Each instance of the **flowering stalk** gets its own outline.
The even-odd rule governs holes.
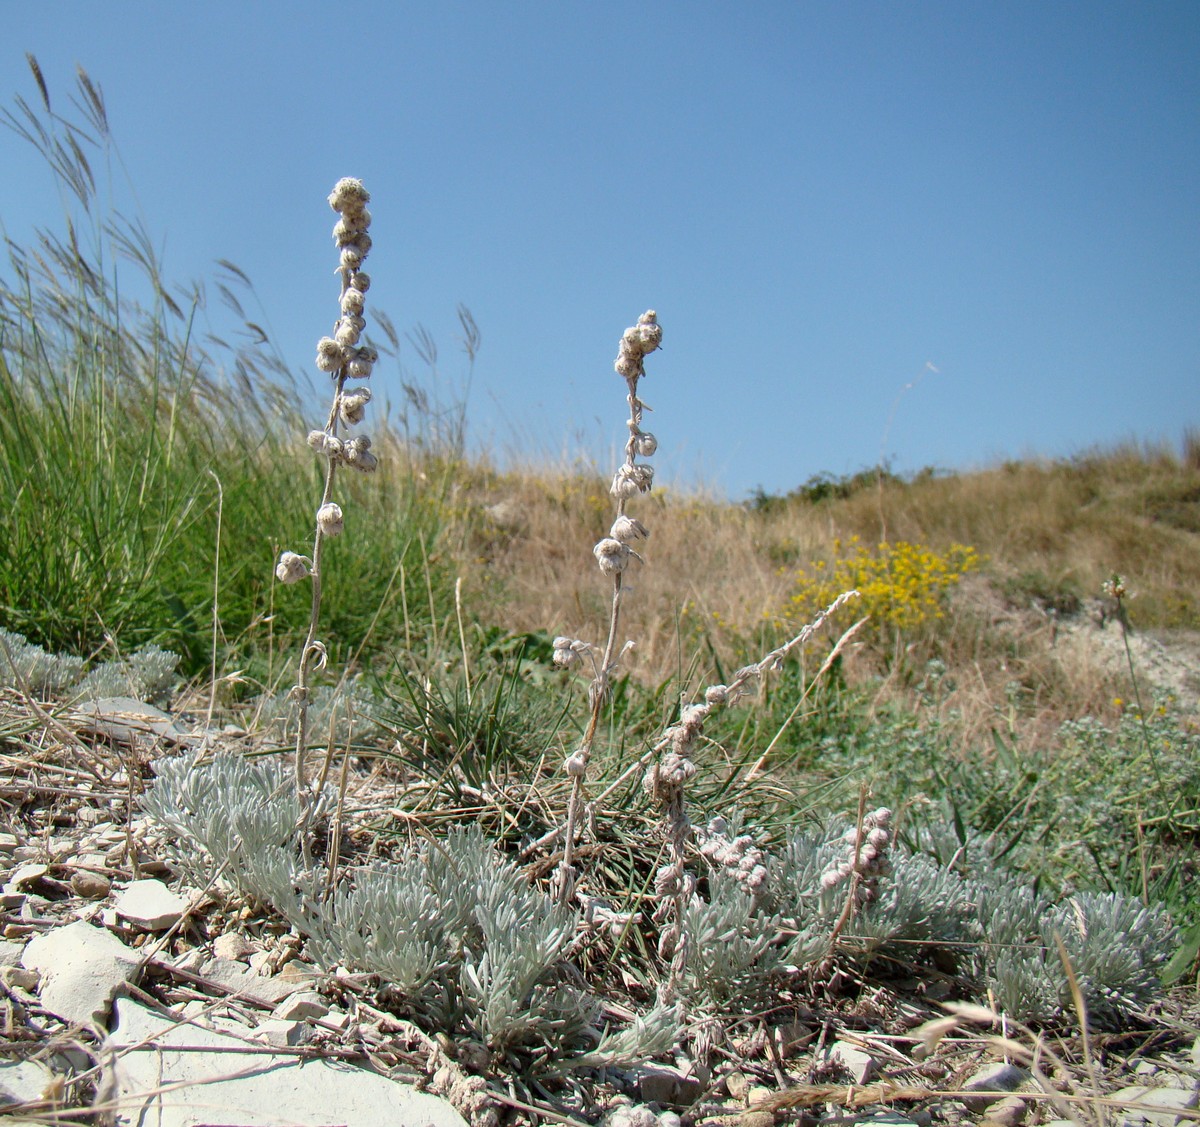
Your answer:
[[[339,427],[360,424],[372,394],[366,386],[347,387],[348,380],[368,378],[379,355],[372,347],[358,343],[366,324],[363,314],[370,277],[360,268],[372,245],[368,230],[372,218],[366,207],[370,197],[360,181],[346,177],[336,184],[327,202],[341,217],[332,232],[339,250],[340,314],[332,336],[323,337],[317,344],[316,367],[330,375],[334,383],[330,410],[324,429],[310,431],[307,444],[326,460],[323,494],[317,509],[311,558],[284,550],[276,566],[276,577],[287,585],[311,578],[312,593],[310,620],[298,667],[297,682],[292,692],[299,709],[294,775],[307,820],[309,813],[306,760],[311,673],[326,664],[326,646],[317,639],[322,591],[322,558],[325,539],[340,534],[344,528],[343,509],[332,500],[336,470],[341,464],[362,472],[372,472],[378,464],[367,435],[340,436]]]
[[[640,316],[636,325],[624,330],[614,368],[627,382],[629,413],[625,459],[614,475],[610,490],[616,502],[616,516],[608,534],[592,550],[601,572],[612,579],[612,590],[608,634],[603,651],[597,662],[597,648],[586,642],[561,636],[554,639],[554,663],[569,668],[586,655],[591,664],[593,679],[589,687],[590,717],[580,744],[564,763],[564,770],[572,782],[564,838],[564,851],[557,878],[558,894],[562,902],[569,900],[574,890],[575,876],[572,863],[584,782],[600,715],[621,657],[633,644],[627,641],[618,654],[617,641],[625,570],[633,559],[642,559],[631,545],[649,534],[643,523],[625,513],[628,500],[652,488],[653,468],[637,458],[653,456],[658,446],[654,435],[640,429],[644,411],[648,409],[638,395],[638,380],[645,375],[644,358],[660,346],[663,332],[652,309]]]

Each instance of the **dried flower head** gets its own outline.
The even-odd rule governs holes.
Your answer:
[[[330,502],[321,506],[317,513],[317,525],[323,534],[330,537],[339,535],[344,529],[344,521],[342,509],[336,503]]]
[[[626,515],[622,514],[614,522],[610,529],[610,537],[624,544],[631,544],[640,539],[646,539],[649,535],[648,529],[642,522]]]
[[[310,576],[311,572],[311,560],[290,551],[283,551],[279,559],[275,572],[278,579],[285,584],[294,584]]]
[[[633,553],[629,546],[616,539],[609,537],[601,540],[595,545],[593,552],[602,572],[608,575],[615,575],[625,570]]]
[[[336,373],[342,368],[346,361],[346,354],[341,343],[329,337],[323,337],[318,341],[316,363],[319,370],[330,373]]]
[[[371,392],[369,388],[362,387],[345,390],[339,400],[339,413],[344,422],[350,425],[356,425],[362,421],[365,415],[365,405],[371,400]]]
[[[342,178],[336,184],[328,199],[329,204],[333,210],[343,213],[348,212],[354,213],[361,212],[369,201],[371,197],[360,180],[353,178]]]
[[[652,434],[648,432],[639,432],[634,439],[634,447],[635,451],[639,456],[650,457],[654,455],[657,449],[658,443],[656,437]]]

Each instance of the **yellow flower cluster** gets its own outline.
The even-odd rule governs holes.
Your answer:
[[[881,543],[872,551],[856,536],[845,542],[835,539],[833,560],[815,562],[810,570],[800,569],[795,574],[795,588],[784,613],[789,620],[806,621],[843,591],[855,589],[860,593],[854,609],[858,615],[869,614],[877,631],[889,627],[904,633],[943,616],[946,593],[966,574],[980,565],[980,557],[973,547],[954,544],[942,555],[927,547],[902,541]]]

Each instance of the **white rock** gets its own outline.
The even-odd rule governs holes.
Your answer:
[[[39,997],[43,1007],[65,1021],[87,1026],[104,1026],[114,995],[127,982],[136,977],[139,960],[137,954],[109,932],[81,921],[36,937],[26,945],[22,958],[22,965],[41,974]]]
[[[255,950],[254,944],[237,932],[225,932],[213,941],[213,952],[216,957],[236,961],[242,961]]]
[[[16,966],[20,965],[24,948],[23,944],[7,941],[0,941],[0,966]]]
[[[272,1017],[287,1021],[299,1021],[324,1018],[330,1011],[330,1007],[316,991],[300,991],[285,999],[272,1013]]]
[[[224,985],[239,994],[273,1007],[289,996],[308,987],[312,981],[304,978],[262,977],[248,970],[244,963],[218,958],[207,961],[202,972],[203,976]]]
[[[157,1127],[196,1127],[200,1124],[235,1123],[242,1127],[274,1127],[285,1122],[291,1127],[378,1127],[382,1124],[403,1124],[407,1127],[466,1127],[466,1121],[446,1102],[369,1071],[340,1062],[264,1053],[239,1057],[229,1051],[243,1042],[228,1035],[191,1026],[181,1026],[124,997],[118,1000],[116,1028],[107,1041],[107,1048],[123,1051],[148,1039],[154,1044],[111,1056],[102,1087],[113,1094],[119,1108],[113,1121],[119,1127],[153,1122]]]
[[[293,1047],[311,1040],[313,1033],[313,1028],[302,1021],[291,1021],[276,1019],[270,1019],[258,1025],[251,1035],[256,1039],[276,1047]]]
[[[0,1061],[0,1108],[8,1107],[23,1103],[40,1100],[53,1081],[55,1075],[41,1063],[34,1061]],[[12,1121],[5,1120],[6,1124]]]
[[[840,1065],[852,1078],[855,1084],[864,1084],[874,1075],[877,1065],[873,1057],[867,1052],[856,1045],[844,1040],[838,1040],[824,1050],[824,1058],[827,1063]]]
[[[988,1065],[977,1071],[964,1086],[964,1090],[972,1092],[996,1092],[1007,1093],[1015,1091],[1030,1078],[1028,1072],[1006,1062],[999,1061]],[[970,1097],[962,1097],[964,1103],[970,1110],[980,1112],[1002,1097],[998,1095],[979,1095]]]
[[[144,879],[131,882],[115,903],[115,909],[118,915],[138,927],[152,931],[163,930],[174,926],[188,909],[187,900],[169,890],[162,881],[155,879]]]
[[[1200,1095],[1195,1088],[1187,1089],[1171,1087],[1149,1087],[1140,1085],[1126,1087],[1114,1092],[1110,1098],[1122,1109],[1121,1127],[1175,1127],[1191,1122],[1193,1117],[1177,1113],[1196,1108]],[[1135,1108],[1131,1104],[1141,1105]]]

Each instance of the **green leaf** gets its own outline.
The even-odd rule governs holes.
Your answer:
[[[1194,965],[1200,954],[1200,922],[1196,922],[1185,934],[1179,947],[1164,968],[1162,978],[1163,984],[1169,986],[1184,976]]]

